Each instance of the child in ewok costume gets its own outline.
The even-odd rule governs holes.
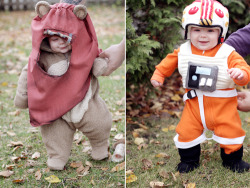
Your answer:
[[[41,1],[36,6],[36,11],[38,15],[32,22],[32,51],[29,60],[29,64],[25,66],[20,76],[15,101],[15,105],[20,108],[29,108],[30,122],[32,126],[40,126],[43,139],[49,156],[47,164],[50,169],[62,171],[69,158],[74,134],[77,129],[81,131],[88,137],[92,147],[91,157],[96,160],[101,160],[108,157],[108,142],[112,121],[112,117],[104,102],[100,97],[98,93],[99,87],[98,81],[96,77],[102,75],[105,71],[107,67],[107,62],[103,59],[97,57],[99,53],[97,38],[91,21],[85,6],[81,5],[76,6],[64,3],[56,4],[51,6],[46,2]],[[68,42],[71,46],[72,51],[62,54],[53,52],[46,37],[58,36]]]
[[[226,35],[228,27],[229,17],[227,9],[218,2],[211,0],[196,0],[190,5],[186,7],[183,13],[182,25],[185,30],[185,39],[191,40],[181,45],[179,49],[170,54],[158,65],[151,79],[151,83],[155,87],[162,85],[165,77],[170,76],[177,67],[182,77],[183,86],[186,90],[184,97],[185,105],[182,117],[176,129],[177,134],[174,139],[176,145],[179,151],[181,161],[176,168],[180,172],[188,172],[199,166],[200,148],[200,143],[208,139],[205,135],[206,130],[213,131],[212,139],[219,143],[221,148],[221,157],[223,161],[223,167],[229,167],[232,171],[242,172],[249,169],[249,163],[242,161],[243,151],[243,141],[245,137],[245,133],[241,126],[241,121],[237,109],[237,93],[234,88],[234,84],[245,85],[250,81],[250,68],[239,54],[235,52],[233,48],[226,44],[221,44]],[[217,36],[212,38],[209,36]]]

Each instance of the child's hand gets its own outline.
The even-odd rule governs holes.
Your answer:
[[[155,87],[158,87],[163,85],[163,84],[155,80],[151,80],[151,84]]]
[[[234,79],[238,80],[242,80],[244,76],[244,74],[242,70],[238,68],[230,68],[232,69],[228,69],[227,71],[231,78]]]
[[[237,105],[238,110],[246,112],[250,111],[250,92],[238,92],[238,97],[237,95],[238,103],[238,107]]]

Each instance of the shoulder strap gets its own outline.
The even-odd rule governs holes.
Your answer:
[[[191,48],[191,44],[189,40],[187,42],[183,43],[180,47],[180,53],[183,54],[189,55],[192,54]]]
[[[236,50],[231,46],[225,43],[223,43],[221,47],[217,52],[215,56],[216,57],[227,57],[234,51]]]

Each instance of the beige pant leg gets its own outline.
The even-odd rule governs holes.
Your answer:
[[[92,151],[91,155],[94,160],[101,160],[108,157],[108,151],[109,141],[110,131],[112,124],[112,117],[105,103],[99,96],[100,95],[95,95],[89,102],[89,106],[87,111],[85,113],[82,120],[79,125],[81,127],[77,127],[83,134],[87,136],[89,140],[92,147]]]
[[[75,131],[68,126],[68,124],[61,118],[48,125],[45,125],[41,126],[41,132],[44,144],[45,144],[47,150],[48,156],[47,164],[50,169],[55,170],[63,170],[63,169],[67,162],[70,155],[73,138]]]

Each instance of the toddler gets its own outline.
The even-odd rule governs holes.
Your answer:
[[[102,75],[107,68],[107,62],[103,59],[97,58],[99,52],[97,40],[93,26],[86,9],[85,5],[79,5],[75,6],[64,3],[58,4],[51,6],[45,1],[40,1],[36,6],[37,17],[32,20],[32,51],[29,59],[29,63],[23,69],[18,82],[18,86],[15,99],[15,105],[20,108],[29,108],[30,122],[32,126],[40,126],[42,137],[46,147],[48,155],[47,166],[53,170],[63,170],[69,158],[74,134],[77,129],[87,136],[92,147],[91,157],[96,160],[101,160],[108,157],[109,136],[112,123],[112,117],[105,103],[99,96],[99,85],[96,77]]]
[[[243,152],[243,143],[245,136],[245,132],[241,126],[241,121],[237,109],[237,93],[234,88],[234,84],[245,85],[250,81],[250,68],[241,56],[229,45],[222,43],[227,33],[229,21],[229,14],[227,9],[217,1],[209,0],[197,0],[184,9],[182,21],[182,25],[185,30],[185,39],[190,39],[172,53],[167,55],[156,68],[151,80],[152,86],[157,87],[162,85],[165,77],[169,77],[177,67],[182,77],[183,86],[185,90],[184,98],[185,104],[181,119],[177,126],[176,130],[177,134],[174,138],[175,144],[178,149],[181,161],[177,166],[177,170],[182,173],[190,172],[199,166],[200,150],[201,152],[200,143],[212,139],[219,143],[221,148],[221,157],[223,162],[223,166],[229,168],[233,171],[241,172],[249,170],[249,164],[242,160]],[[206,138],[205,132],[210,129],[213,133],[212,138]]]

